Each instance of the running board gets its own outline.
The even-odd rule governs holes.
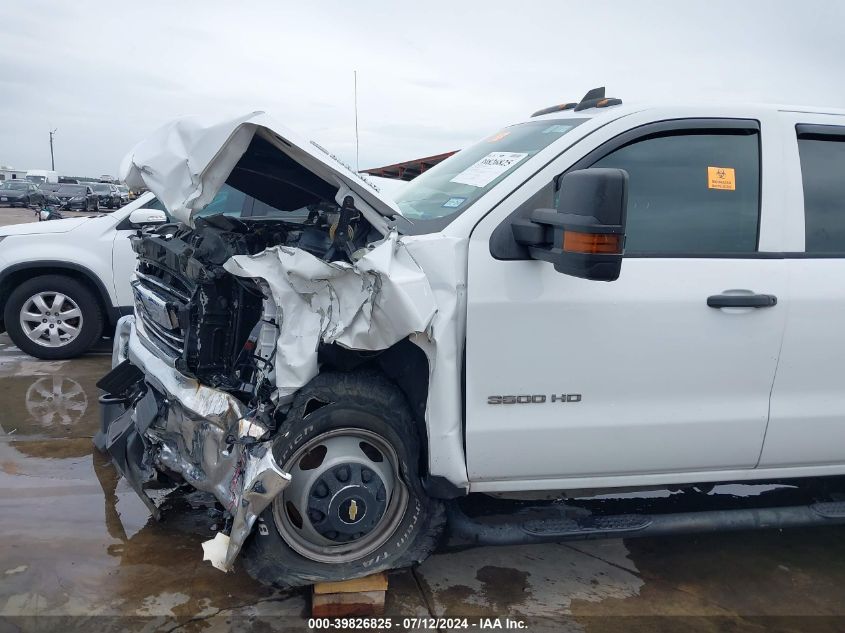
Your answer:
[[[729,531],[845,524],[845,502],[821,502],[803,506],[718,510],[664,514],[637,514],[603,515],[587,514],[580,516],[522,520],[493,523],[467,516],[454,500],[446,503],[451,534],[481,545],[508,545],[606,538],[626,538],[712,531]]]

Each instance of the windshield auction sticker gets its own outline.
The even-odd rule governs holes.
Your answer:
[[[730,190],[732,191],[736,189],[735,181],[735,168],[708,166],[708,189]]]
[[[529,154],[525,153],[502,152],[492,152],[452,178],[451,182],[482,188],[488,185],[499,176],[505,173]]]

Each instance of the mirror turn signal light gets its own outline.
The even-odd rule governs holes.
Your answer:
[[[622,254],[622,249],[623,235],[619,234],[603,233],[586,233],[571,231],[564,231],[562,248],[564,251],[589,254]]]

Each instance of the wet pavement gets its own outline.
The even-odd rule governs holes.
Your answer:
[[[200,543],[213,535],[214,514],[208,497],[198,494],[168,496],[164,520],[159,524],[90,441],[99,424],[96,381],[109,368],[108,354],[91,355],[72,361],[44,362],[23,355],[0,335],[0,588],[0,630],[168,630],[205,631],[305,629],[307,621],[307,592],[277,592],[254,581],[241,569],[225,575],[203,561]],[[405,628],[404,616],[512,617],[531,631],[766,631],[845,631],[845,528],[830,528],[492,548],[466,548],[453,541],[417,569],[391,575],[387,609],[396,631]]]
[[[39,221],[34,209],[18,207],[4,207],[0,206],[0,227],[5,226]],[[89,216],[98,214],[92,212],[72,211],[64,210],[60,212],[64,218]]]

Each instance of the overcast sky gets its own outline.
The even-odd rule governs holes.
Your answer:
[[[136,142],[170,119],[189,114],[231,115],[262,109],[355,165],[353,71],[357,68],[361,169],[460,148],[504,124],[517,120],[542,107],[579,98],[590,88],[606,84],[609,95],[628,101],[678,100],[765,101],[845,107],[845,2],[708,1],[695,3],[665,2],[464,1],[370,2],[171,1],[115,2],[6,0],[0,6],[0,163],[22,169],[50,168],[48,131],[55,127],[56,170],[67,175],[116,174],[120,159]]]

